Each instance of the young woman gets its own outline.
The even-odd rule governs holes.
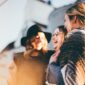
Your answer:
[[[36,25],[31,26],[28,30],[27,35],[27,36],[21,39],[22,45],[26,47],[26,51],[23,53],[19,53],[15,54],[15,62],[17,67],[16,78],[16,85],[45,85],[45,74],[46,68],[48,64],[49,59],[53,52],[48,50],[47,45],[51,38],[51,33],[45,32],[44,32]]]
[[[78,3],[73,6],[66,11],[65,18],[65,26],[67,29],[69,33],[67,35],[65,41],[62,46],[61,49],[61,51],[58,58],[59,64],[62,70],[62,72],[64,79],[65,85],[85,85],[85,77],[84,79],[85,73],[85,30],[84,32],[85,26],[85,3],[80,3],[82,2]]]
[[[65,37],[65,36],[67,33],[66,27],[65,29],[64,26],[58,26],[55,30],[52,37],[52,40],[55,52],[51,57],[49,63],[47,70],[47,74],[46,78],[47,76],[46,80],[46,84],[49,85],[64,85],[63,77],[62,76],[60,67],[57,63],[56,61],[57,61],[58,56],[60,52],[60,48],[62,45],[64,41]]]
[[[65,15],[65,19],[64,22],[65,20],[64,24],[67,29],[68,33],[69,32],[74,29],[85,29],[85,3],[78,3],[76,4],[67,10]]]

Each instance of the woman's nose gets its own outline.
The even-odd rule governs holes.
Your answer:
[[[41,39],[40,36],[36,36],[36,41],[39,41],[40,43]]]
[[[40,37],[38,36],[36,36],[36,39],[40,39]]]

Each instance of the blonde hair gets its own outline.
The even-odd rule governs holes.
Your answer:
[[[66,13],[69,17],[74,16],[76,15],[80,23],[80,27],[83,28],[85,28],[85,3],[79,2],[77,3],[66,11]],[[70,19],[71,19],[71,18],[70,17]]]
[[[41,49],[43,53],[46,53],[48,50],[48,46],[47,48],[48,42],[44,33],[43,40],[43,44],[42,49]],[[34,42],[36,37],[36,36],[32,37],[31,39],[27,40],[26,45],[26,50],[30,50],[28,49],[33,48],[32,42]],[[35,43],[34,45],[36,45]]]
[[[48,46],[48,42],[44,33],[44,41],[43,39],[44,43],[42,49],[43,53],[46,53],[48,49],[47,44]]]

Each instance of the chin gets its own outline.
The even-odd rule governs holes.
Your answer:
[[[42,47],[38,47],[35,49],[40,50],[42,49]]]

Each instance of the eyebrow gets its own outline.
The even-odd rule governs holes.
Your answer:
[[[60,33],[55,33],[51,36],[57,35]]]
[[[59,31],[61,32],[54,33],[53,36],[56,35],[64,33],[65,32]]]

